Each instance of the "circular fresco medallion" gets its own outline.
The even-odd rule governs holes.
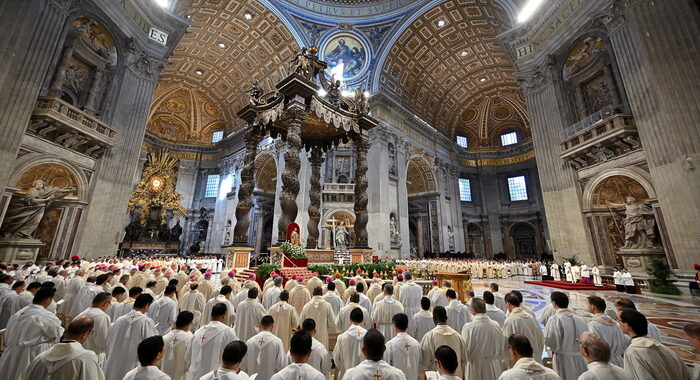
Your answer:
[[[511,117],[512,113],[510,108],[502,105],[495,107],[492,112],[493,113],[493,117],[498,120],[505,120]]]
[[[348,82],[354,81],[366,73],[370,62],[369,49],[362,39],[351,33],[344,32],[334,34],[323,43],[320,50],[322,59],[328,63],[327,73],[329,77],[333,75],[342,73],[342,80]]]
[[[206,102],[204,106],[204,109],[207,114],[212,117],[218,117],[219,112],[218,109],[215,104],[214,104],[210,102]]]
[[[182,99],[176,98],[171,98],[166,101],[166,105],[169,110],[173,112],[182,112],[186,111],[186,107],[185,103]]]

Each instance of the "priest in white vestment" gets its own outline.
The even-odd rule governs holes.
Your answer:
[[[292,278],[287,281],[284,286],[284,290],[291,292],[292,289],[298,285],[298,283],[296,280],[297,276],[293,274]]]
[[[189,331],[193,323],[194,317],[193,313],[189,311],[181,311],[178,315],[175,322],[175,327],[163,337],[164,343],[164,352],[161,361],[161,370],[167,374],[173,379],[183,379],[187,370],[185,356],[188,347],[195,334]]]
[[[623,368],[623,362],[622,355],[629,344],[629,338],[623,334],[617,322],[605,313],[606,308],[606,304],[605,300],[597,296],[588,296],[588,310],[593,315],[592,319],[588,322],[588,330],[602,339],[608,344],[610,351],[610,356],[609,363]]]
[[[178,302],[175,300],[177,288],[172,285],[165,288],[163,296],[153,303],[149,309],[148,314],[154,321],[156,324],[156,330],[158,331],[158,335],[164,336],[170,331],[177,317],[178,311]]]
[[[347,370],[341,380],[364,380],[368,379],[385,380],[404,380],[407,378],[401,370],[392,366],[383,360],[382,361],[385,349],[385,340],[383,335],[374,329],[367,332],[363,338],[362,353],[365,360],[356,366]]]
[[[335,320],[335,316],[333,312],[332,307],[322,296],[322,289],[320,286],[313,289],[313,298],[305,305],[299,318],[302,321],[308,318],[312,319],[316,322],[317,339],[326,347],[328,347],[329,334],[336,331]]]
[[[424,370],[435,371],[435,352],[438,347],[445,345],[449,346],[456,352],[459,362],[457,376],[463,377],[463,368],[466,361],[466,348],[460,333],[456,331],[447,325],[447,314],[445,308],[441,306],[438,306],[433,309],[433,318],[436,325],[432,330],[425,334],[421,342],[421,365]]]
[[[446,296],[448,300],[448,305],[444,307],[446,308],[448,318],[446,323],[456,331],[461,331],[465,324],[472,320],[470,310],[461,303],[457,298],[456,292],[452,289],[447,289]]]
[[[375,274],[376,277],[372,278],[370,286],[368,290],[367,291],[367,297],[372,300],[374,300],[378,295],[382,293],[382,286],[380,282],[379,275]]]
[[[231,342],[239,340],[234,329],[223,323],[227,314],[227,304],[220,303],[215,305],[212,309],[210,322],[195,332],[194,336],[188,346],[185,356],[185,366],[189,369],[185,380],[197,380],[201,377],[217,368],[220,362],[224,348]]]
[[[301,326],[301,331],[312,337],[312,352],[308,359],[307,363],[320,372],[328,379],[329,379],[332,362],[328,351],[324,345],[315,338],[316,332],[316,324],[314,320],[309,318],[302,321]],[[288,358],[290,363],[293,362],[291,355],[288,352]]]
[[[372,326],[372,321],[370,313],[363,307],[359,305],[359,294],[355,293],[348,299],[349,303],[345,306],[343,306],[337,315],[335,321],[338,333],[341,333],[345,331],[349,328],[351,324],[349,321],[351,311],[356,308],[360,308],[364,315],[363,320],[363,327],[366,329],[370,329]]]
[[[244,358],[245,358],[247,351],[247,347],[245,343],[240,341],[235,341],[227,344],[223,351],[221,361],[221,366],[201,377],[199,380],[248,380],[248,375],[240,370]]]
[[[499,309],[505,313],[506,311],[504,297],[499,294],[499,285],[495,282],[490,284],[489,288],[494,297],[494,305]]]
[[[363,345],[362,341],[367,331],[364,327],[362,327],[364,315],[359,306],[350,312],[349,319],[351,326],[337,337],[336,345],[333,351],[333,358],[339,372],[337,378],[342,379],[346,370],[359,364],[363,358],[361,349]]]
[[[579,376],[577,380],[634,380],[631,375],[620,367],[609,363],[611,356],[610,346],[601,337],[590,332],[584,332],[579,338],[580,353],[588,363],[586,372]]]
[[[278,276],[274,278],[273,282],[273,286],[271,286],[266,290],[264,294],[262,304],[267,311],[273,305],[279,301],[279,294],[283,291],[282,284],[283,278]]]
[[[133,304],[133,310],[114,321],[109,333],[107,341],[106,358],[104,369],[106,380],[121,380],[127,371],[138,366],[137,348],[139,343],[146,338],[157,335],[155,324],[151,318],[146,314],[153,301],[153,297],[147,294],[140,294]]]
[[[456,353],[453,349],[447,346],[439,346],[435,353],[437,372],[426,372],[426,380],[461,380],[456,374],[458,367],[458,361]]]
[[[430,299],[427,297],[421,297],[421,311],[415,314],[409,324],[409,334],[420,342],[425,334],[433,329],[435,325],[432,314],[430,310],[431,306]]]
[[[617,318],[617,314],[621,312],[625,308],[630,308],[636,310],[636,306],[630,298],[626,297],[622,297],[614,300],[614,305],[617,313],[614,314],[613,318]],[[649,322],[647,328],[647,333],[648,337],[660,342],[662,341],[661,337],[660,332],[657,326]]]
[[[312,338],[304,332],[298,332],[291,338],[290,347],[290,355],[292,358],[292,363],[287,366],[276,374],[272,376],[271,380],[289,380],[293,379],[310,380],[325,380],[325,376],[316,369],[307,363],[307,361],[311,354],[312,348]]]
[[[629,308],[625,308],[620,313],[620,327],[625,334],[631,337],[631,341],[624,354],[624,369],[636,380],[659,379],[682,380],[691,379],[691,372],[677,354],[669,348],[654,339],[647,337],[648,323],[644,315],[636,310]]]
[[[98,363],[102,366],[105,361],[108,335],[111,327],[111,318],[106,314],[105,310],[110,306],[112,297],[109,293],[103,292],[94,297],[91,307],[79,314],[76,319],[86,316],[93,320],[93,329],[92,333],[83,344],[84,348],[93,351],[98,357]]]
[[[206,304],[205,296],[198,290],[198,284],[194,283],[189,285],[189,290],[183,295],[181,303],[181,311],[190,311],[193,315],[193,320],[191,330],[196,331],[201,326],[203,314]]]
[[[15,302],[14,300],[24,291],[25,287],[25,281],[16,281],[12,285],[11,290],[0,297],[0,329],[5,329],[10,318],[13,314],[11,305]]]
[[[78,270],[75,274],[71,279],[67,281],[66,292],[64,298],[64,303],[59,306],[58,312],[67,316],[70,317],[70,311],[76,299],[77,294],[82,287],[85,281],[84,274],[84,270]]]
[[[507,348],[506,340],[500,327],[496,322],[491,320],[486,313],[486,305],[483,300],[477,299],[473,299],[471,307],[471,312],[473,316],[473,320],[469,323],[465,324],[462,330],[462,336],[465,346],[467,362],[465,364],[465,378],[470,379],[495,380],[499,377],[502,371],[501,361]]]
[[[423,290],[421,286],[414,281],[410,272],[406,272],[405,277],[406,281],[402,287],[399,297],[399,302],[404,306],[404,313],[409,317],[409,324],[415,314],[420,311],[420,303],[423,296]]]
[[[372,313],[371,314],[371,318],[377,330],[383,334],[386,340],[392,339],[395,335],[392,326],[392,319],[394,315],[405,312],[404,311],[403,305],[393,297],[393,293],[394,289],[392,285],[387,284],[384,289],[384,298],[376,304]]]
[[[541,364],[544,345],[544,334],[539,324],[530,313],[526,312],[522,307],[522,302],[518,296],[511,292],[505,296],[506,307],[509,312],[502,329],[504,337],[507,338],[514,334],[520,334],[526,337],[532,346],[533,352],[532,358]]]
[[[237,316],[233,302],[229,301],[228,298],[232,291],[232,290],[229,286],[225,286],[220,289],[220,294],[206,302],[204,309],[202,313],[202,320],[201,325],[205,325],[210,322],[211,312],[214,306],[220,303],[222,303],[226,305],[227,314],[224,323],[230,326],[234,326]]]
[[[290,299],[289,303],[296,309],[300,316],[304,307],[311,299],[311,294],[308,290],[303,284],[303,278],[299,278],[298,283],[290,292]]]
[[[409,324],[408,316],[403,313],[393,315],[393,327],[395,331],[395,337],[386,343],[386,350],[383,357],[386,362],[392,366],[403,370],[407,380],[418,380],[421,369],[420,365],[421,353],[420,343],[406,332]],[[406,284],[401,290],[407,290]]]
[[[584,332],[589,330],[584,320],[568,308],[569,302],[569,298],[563,292],[555,291],[551,293],[551,302],[556,310],[555,314],[548,320],[544,333],[546,346],[550,347],[553,353],[553,368],[564,380],[577,379],[586,369],[586,362],[580,354],[577,339]]]
[[[493,293],[489,291],[485,291],[483,294],[483,299],[486,305],[486,313],[490,319],[498,323],[502,327],[505,321],[506,317],[505,312],[503,311],[495,305],[495,297]]]
[[[285,290],[280,293],[280,301],[271,307],[267,312],[275,321],[273,330],[273,334],[281,339],[283,343],[285,351],[289,351],[289,343],[295,329],[299,326],[299,321],[296,309],[287,302],[289,298],[289,293]]]
[[[357,293],[359,296],[359,304],[370,312],[370,314],[372,313],[373,305],[373,300],[371,300],[364,294],[365,288],[365,286],[363,282],[358,282],[355,288],[356,288]]]
[[[341,309],[345,304],[341,298],[336,291],[336,287],[333,282],[329,282],[326,287],[326,291],[323,297],[331,306],[335,315],[337,316]]]
[[[5,343],[7,347],[0,357],[0,373],[4,379],[19,379],[34,358],[58,342],[64,330],[61,326],[61,322],[57,316],[46,309],[52,303],[55,289],[51,288],[41,288],[35,294],[31,304],[21,309],[10,318],[7,324],[5,335]]]
[[[430,297],[430,300],[433,308],[438,306],[445,307],[449,302],[446,296],[446,291],[451,288],[451,283],[448,281],[443,281],[442,287],[436,289]]]
[[[112,322],[116,321],[121,316],[125,315],[133,310],[133,304],[138,296],[142,293],[142,289],[138,287],[133,288],[129,289],[129,297],[122,302],[114,307]]]
[[[265,315],[261,320],[258,333],[246,341],[248,349],[247,354],[242,366],[242,370],[251,375],[257,374],[256,379],[264,380],[268,380],[277,372],[287,365],[287,358],[282,341],[271,332],[273,328],[274,321],[271,316]]]
[[[533,359],[533,353],[532,346],[528,340],[524,335],[514,334],[508,338],[508,345],[510,354],[513,362],[515,362],[512,368],[505,371],[500,375],[499,380],[562,380],[556,372]]]
[[[324,284],[322,280],[318,277],[318,273],[314,272],[312,277],[307,280],[306,284],[305,284],[310,293],[314,294],[313,293],[314,288],[319,287],[323,287]]]
[[[38,282],[32,282],[27,285],[24,291],[20,292],[17,297],[14,297],[12,302],[10,306],[10,316],[14,315],[21,309],[32,304],[33,298],[38,291],[41,287],[41,284]]]
[[[35,357],[22,375],[21,380],[49,379],[54,380],[104,380],[104,374],[98,363],[97,355],[82,345],[90,335],[93,327],[93,322],[90,317],[86,316],[74,319],[68,327],[62,340],[57,344]]]
[[[162,359],[164,348],[164,342],[162,336],[157,335],[146,338],[138,344],[137,353],[139,365],[127,373],[122,380],[171,380],[170,376],[160,370],[157,364]]]
[[[257,333],[257,329],[263,316],[266,316],[266,311],[258,299],[258,289],[254,287],[248,290],[248,298],[238,305],[237,314],[237,320],[234,326],[235,331],[240,340],[245,342]]]

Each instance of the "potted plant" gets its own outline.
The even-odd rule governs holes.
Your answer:
[[[305,268],[308,263],[308,259],[306,255],[306,249],[304,244],[300,242],[297,246],[288,241],[284,241],[280,246],[281,249],[284,254],[284,267],[298,267]]]

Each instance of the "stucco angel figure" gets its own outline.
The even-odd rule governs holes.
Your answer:
[[[624,222],[625,238],[625,244],[623,248],[655,248],[655,220],[653,216],[653,212],[651,207],[638,201],[633,197],[627,196],[624,204],[618,204],[606,202],[608,206],[624,208],[625,216]]]
[[[27,190],[26,194],[16,193],[12,198],[5,217],[0,233],[3,237],[12,238],[32,238],[47,208],[55,201],[64,198],[73,192],[75,188],[62,188],[46,185],[43,180],[38,180],[33,183],[33,187]]]

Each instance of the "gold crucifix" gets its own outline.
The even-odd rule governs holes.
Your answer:
[[[178,340],[177,337],[174,337],[173,340],[173,345],[175,345]]]
[[[201,338],[202,343],[204,343],[204,341],[206,337],[203,335]]]
[[[405,347],[407,351],[410,349],[411,345],[407,343],[404,345],[404,349]]]
[[[264,344],[265,342],[263,338],[262,338],[257,342],[261,344],[260,345]]]
[[[379,371],[378,369],[377,372],[372,376],[376,379],[380,379],[382,376],[380,372]]]

